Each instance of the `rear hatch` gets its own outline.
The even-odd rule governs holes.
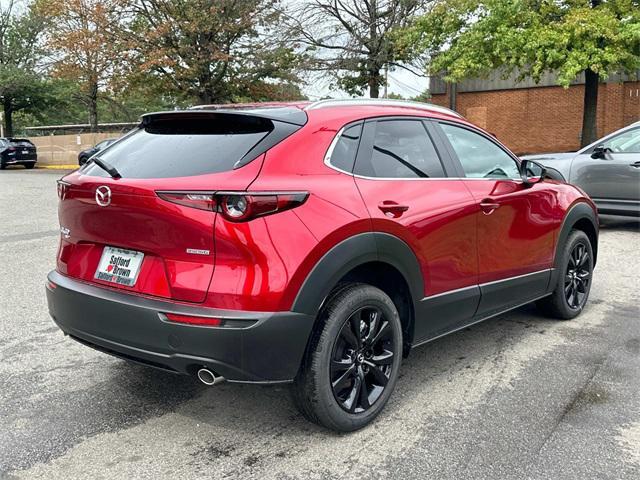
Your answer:
[[[27,139],[11,139],[9,147],[15,149],[15,159],[20,161],[25,160],[37,160],[36,146]]]
[[[204,302],[215,264],[214,225],[217,215],[214,208],[205,209],[173,203],[159,197],[157,192],[211,192],[219,190],[245,190],[257,176],[266,150],[284,133],[274,120],[245,113],[189,111],[146,115],[140,127],[98,154],[98,159],[117,170],[115,178],[93,162],[62,179],[59,185],[59,216],[61,228],[61,245],[58,257],[58,270],[63,274],[89,282],[143,294],[190,302]],[[293,126],[289,124],[284,130],[295,130]]]

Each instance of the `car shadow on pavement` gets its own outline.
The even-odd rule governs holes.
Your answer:
[[[508,348],[531,336],[541,336],[559,323],[539,315],[534,306],[526,306],[512,312],[464,329],[415,349],[408,358],[404,359],[396,389],[380,418],[388,420],[427,402],[433,401],[433,413],[442,408],[452,413],[459,407],[463,408],[468,402],[481,397],[491,382],[501,376],[508,375],[499,360]],[[248,431],[259,437],[268,431],[272,437],[287,432],[288,436],[295,432],[315,432],[322,436],[343,436],[322,429],[307,422],[298,412],[292,402],[287,385],[273,386],[248,385],[225,383],[219,386],[205,388],[193,402],[185,402],[178,410],[181,415],[190,417],[197,425],[206,425],[213,432],[220,430],[226,431],[237,429],[246,437]],[[482,381],[483,385],[475,385],[478,374],[487,375]],[[452,392],[452,388],[464,386],[459,392]]]

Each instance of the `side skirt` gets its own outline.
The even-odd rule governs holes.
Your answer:
[[[411,346],[417,346],[474,324],[504,313],[549,295],[549,282],[553,269],[547,269],[541,271],[488,283],[427,297],[420,302],[417,308],[415,331],[415,343]]]
[[[594,198],[593,200],[597,207],[599,214],[610,215],[617,215],[635,217],[640,217],[640,202],[631,200],[602,199]]]
[[[550,293],[546,293],[538,297],[533,298],[499,312],[491,314],[487,316],[479,318],[475,318],[470,322],[455,328],[451,330],[441,334],[412,345],[412,349],[423,345],[468,327],[508,312],[512,310],[533,302],[550,295]]]

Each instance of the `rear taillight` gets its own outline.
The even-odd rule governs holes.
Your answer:
[[[57,183],[57,191],[58,197],[61,201],[62,200],[64,199],[67,193],[70,186],[70,184],[69,183],[62,180],[58,180]]]
[[[291,209],[303,204],[308,197],[308,192],[178,192],[172,191],[170,192],[156,192],[158,196],[164,200],[181,205],[204,210],[216,211],[222,214],[227,220],[235,222],[243,222],[259,217]]]
[[[200,193],[194,192],[157,192],[159,197],[167,201],[181,205],[194,208],[213,211],[216,205],[215,199],[213,194],[204,192]]]

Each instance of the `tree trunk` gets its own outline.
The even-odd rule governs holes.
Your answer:
[[[13,121],[12,117],[13,111],[13,107],[12,102],[10,98],[5,98],[3,103],[4,119],[5,128],[4,129],[4,133],[5,137],[13,137]]]
[[[98,132],[98,110],[97,106],[98,88],[97,82],[92,82],[89,87],[88,102],[89,112],[89,116],[90,132]]]
[[[380,70],[369,70],[369,77],[368,81],[370,98],[379,98],[380,76]]]
[[[381,75],[380,74],[380,67],[378,63],[378,58],[379,52],[371,49],[369,51],[367,67],[368,67],[368,82],[370,98],[379,98],[379,91]],[[378,5],[377,0],[371,0],[369,7],[370,16],[369,21],[369,40],[372,45],[376,45],[378,41],[377,27],[378,23]]]
[[[213,103],[212,97],[213,99],[213,97],[211,93],[208,89],[203,89],[205,90],[200,90],[200,91],[198,95],[199,105],[209,105]]]
[[[457,82],[454,82],[450,84],[449,108],[454,111],[457,111],[457,90],[458,86]]]
[[[583,116],[581,142],[582,147],[594,142],[597,138],[597,110],[598,88],[599,79],[598,74],[587,68],[585,72],[584,103],[583,101]]]

